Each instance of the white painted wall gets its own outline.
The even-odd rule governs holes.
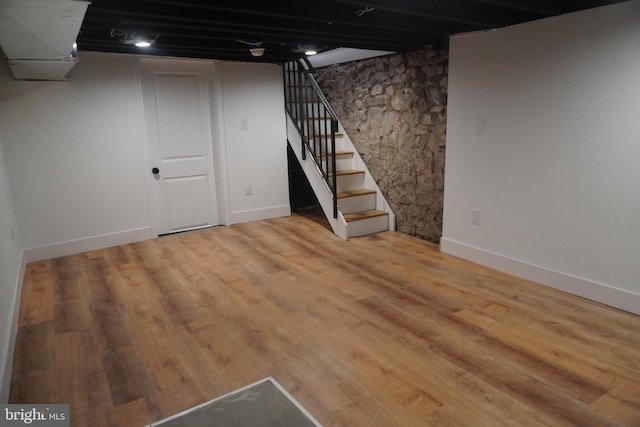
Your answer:
[[[0,403],[7,403],[9,396],[9,390],[11,379],[12,358],[15,341],[19,303],[19,296],[24,268],[22,257],[22,250],[11,190],[7,173],[2,140],[0,134]]]
[[[143,152],[145,137],[141,99],[137,79],[137,58],[123,55],[82,53],[82,59],[73,70],[69,82],[23,82],[7,81],[5,75],[0,87],[8,88],[11,93],[0,102],[0,130],[4,139],[7,162],[23,244],[27,249],[141,229],[149,229],[149,217],[144,176]]]
[[[146,140],[139,80],[139,56],[81,52],[79,62],[72,71],[69,82],[13,82],[7,67],[0,67],[0,133],[3,137],[7,164],[21,236],[29,259],[47,258],[77,252],[77,248],[95,248],[153,237],[145,179],[148,167],[145,163]],[[275,65],[243,63],[222,63],[214,83],[217,99],[216,120],[222,124],[216,135],[223,158],[215,162],[226,167],[220,182],[226,186],[222,203],[227,212],[221,215],[225,223],[289,215],[285,120],[281,68]],[[244,183],[253,183],[253,196],[244,196]],[[240,131],[240,118],[246,119],[250,130]]]
[[[453,36],[451,40],[444,213],[442,250],[520,275],[602,302],[640,313],[640,86],[640,1],[633,1],[483,33]],[[472,209],[481,210],[481,225],[472,225]]]
[[[273,217],[290,215],[286,146],[287,142],[284,106],[282,69],[279,65],[247,63],[223,62],[220,65],[221,72],[224,120],[224,137],[226,145],[231,222],[235,223]],[[252,185],[252,195],[245,195],[245,184]],[[241,124],[244,119],[247,129],[243,130]]]

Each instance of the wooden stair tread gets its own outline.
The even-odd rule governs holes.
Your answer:
[[[365,189],[356,189],[358,190],[343,191],[345,192],[338,193],[337,198],[339,199],[353,197],[372,194],[375,194],[376,192],[375,190]]]
[[[337,176],[353,175],[358,174],[364,174],[364,171],[360,170],[355,170],[349,169],[351,170],[343,170],[337,171]],[[329,176],[333,176],[334,173],[330,171]]]
[[[352,155],[355,153],[352,151],[336,151],[336,156],[343,156]],[[330,153],[324,153],[320,154],[316,154],[316,157],[326,157],[330,155]]]
[[[376,210],[368,210],[370,211],[356,212],[357,213],[344,214],[344,218],[346,222],[351,222],[356,221],[382,216],[388,215],[388,212],[384,211]]]

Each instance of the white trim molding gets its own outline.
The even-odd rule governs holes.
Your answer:
[[[640,295],[631,292],[563,273],[497,254],[446,238],[442,238],[440,245],[441,252],[461,258],[510,274],[517,276],[594,301],[636,314],[640,315]]]
[[[243,223],[246,222],[281,217],[286,217],[291,215],[291,210],[290,205],[281,205],[283,206],[278,206],[252,210],[230,212],[230,218],[231,224]]]
[[[15,287],[16,291],[13,300],[13,304],[9,329],[9,339],[6,354],[0,354],[0,361],[5,364],[0,364],[3,368],[1,373],[0,382],[0,403],[7,403],[9,399],[12,374],[13,370],[13,361],[15,350],[16,341],[19,323],[19,317],[21,298],[27,262],[24,251],[21,252],[19,268],[17,273]]]
[[[149,226],[141,228],[91,237],[82,239],[74,240],[43,246],[29,248],[25,249],[25,257],[27,262],[31,262],[36,261],[71,255],[83,252],[131,243],[146,240],[152,239],[157,237]]]

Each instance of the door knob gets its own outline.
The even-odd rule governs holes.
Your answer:
[[[159,174],[160,171],[159,170],[157,167],[155,167],[152,169],[152,173],[155,175]]]

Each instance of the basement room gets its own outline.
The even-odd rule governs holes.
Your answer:
[[[640,0],[448,0],[339,0],[256,2],[149,0],[5,0],[0,3],[0,425],[111,426],[350,426],[527,426],[640,426]]]

